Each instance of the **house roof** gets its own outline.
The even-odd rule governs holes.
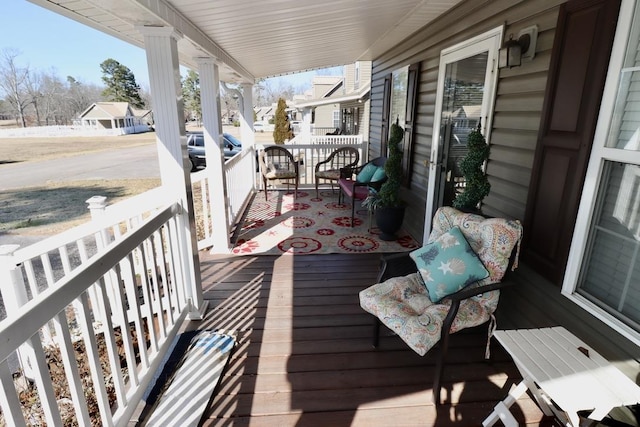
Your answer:
[[[140,47],[144,45],[139,26],[171,26],[183,35],[178,44],[181,64],[197,70],[196,57],[215,57],[219,65],[221,81],[235,83],[255,83],[256,79],[351,63],[360,60],[371,60],[385,52],[457,4],[460,0],[329,0],[318,2],[314,0],[286,0],[277,2],[249,0],[240,6],[236,0],[199,1],[193,0],[156,0],[152,1],[126,0],[97,1],[93,0],[28,0],[48,9]]]
[[[107,119],[116,118],[122,118],[133,114],[128,102],[96,102],[79,115],[82,118],[94,118],[98,119],[109,118]]]
[[[131,110],[134,116],[138,118],[143,118],[150,114],[151,112],[151,110],[147,109],[137,109],[132,107]]]
[[[296,108],[314,107],[323,105],[334,104],[338,104],[347,102],[354,101],[365,98],[369,94],[371,87],[369,83],[356,91],[351,92],[343,96],[331,97],[325,97],[318,99],[307,100],[295,103]]]

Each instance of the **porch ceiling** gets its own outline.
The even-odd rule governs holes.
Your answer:
[[[196,69],[196,57],[213,56],[219,59],[221,79],[228,82],[242,82],[253,83],[256,79],[351,63],[357,60],[372,60],[457,4],[460,0],[315,0],[275,0],[271,1],[203,0],[28,0],[34,3],[143,48],[143,37],[135,27],[139,25],[173,26],[184,36],[178,43],[181,65]]]

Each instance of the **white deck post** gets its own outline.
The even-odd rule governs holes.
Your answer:
[[[169,192],[176,195],[182,208],[182,212],[178,217],[179,242],[183,272],[182,280],[186,296],[191,301],[192,307],[189,319],[201,319],[206,309],[202,292],[200,267],[197,249],[197,242],[190,173],[186,144],[183,104],[177,46],[177,40],[182,36],[171,27],[152,27],[138,26],[137,29],[143,34],[148,66],[156,129],[157,145],[162,185]]]
[[[19,249],[20,245],[14,244],[9,245],[0,245],[0,282],[3,288],[2,296],[5,308],[8,318],[22,313],[20,308],[29,302],[21,270],[13,261],[14,252]],[[21,345],[17,352],[18,358],[22,369],[25,376],[30,379],[35,378],[32,365],[33,351],[31,347],[27,345]]]
[[[104,216],[107,205],[107,197],[103,196],[93,196],[85,201],[90,212],[92,220],[95,220],[103,216]],[[100,249],[104,248],[109,243],[107,230],[103,229],[100,234],[100,238],[98,241],[102,246]],[[98,301],[98,290],[95,284],[88,289],[91,301]],[[99,319],[105,320],[106,313],[103,312],[99,304],[96,304],[94,308],[95,314]],[[110,286],[108,287],[111,292],[114,285],[110,282]]]
[[[207,170],[209,181],[208,189],[209,194],[211,218],[213,229],[213,252],[229,252],[230,247],[229,228],[229,206],[227,198],[227,189],[224,168],[223,144],[221,140],[222,128],[220,111],[219,70],[214,58],[196,58],[198,66],[201,92],[201,102]]]

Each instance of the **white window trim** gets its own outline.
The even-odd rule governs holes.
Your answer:
[[[620,76],[624,61],[628,40],[631,33],[636,0],[622,0],[617,27],[596,128],[592,149],[584,184],[566,270],[562,288],[562,294],[637,345],[640,345],[640,333],[619,320],[586,298],[576,293],[580,272],[584,259],[590,226],[592,222],[596,203],[597,192],[600,185],[602,169],[605,161],[616,161],[640,165],[640,152],[605,147],[612,118],[617,94]]]

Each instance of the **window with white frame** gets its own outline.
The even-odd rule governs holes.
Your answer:
[[[340,110],[333,110],[333,127],[337,129],[340,128],[341,128],[341,122],[340,118],[341,118],[340,114]]]
[[[570,260],[570,264],[563,288],[564,293],[633,341],[640,344],[640,111],[637,106],[640,95],[640,18],[637,1],[623,1],[601,112],[582,198]],[[617,91],[609,89],[617,86]]]

